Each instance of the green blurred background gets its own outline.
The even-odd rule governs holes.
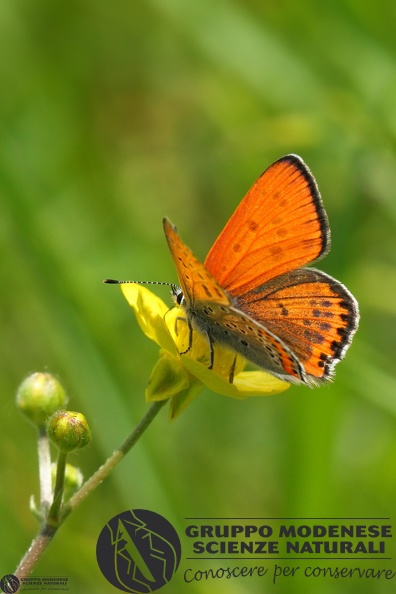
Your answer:
[[[110,517],[130,507],[151,509],[164,515],[181,531],[184,516],[394,516],[396,488],[396,379],[394,371],[396,295],[396,104],[395,5],[387,0],[349,0],[320,3],[310,0],[281,2],[186,0],[101,1],[3,0],[0,7],[0,57],[1,335],[1,516],[0,574],[11,572],[38,528],[28,509],[29,495],[38,491],[35,431],[15,410],[14,397],[18,384],[30,372],[47,369],[61,379],[70,397],[69,409],[82,411],[91,422],[94,438],[90,447],[70,459],[89,476],[145,413],[144,391],[158,348],[143,336],[119,288],[101,284],[105,277],[176,281],[176,273],[163,236],[161,217],[168,215],[197,255],[202,258],[253,180],[272,162],[289,151],[300,154],[316,175],[331,223],[333,248],[320,267],[346,284],[359,300],[362,319],[358,334],[332,385],[314,390],[296,386],[277,397],[234,401],[206,391],[172,424],[163,410],[136,448],[103,485],[68,520],[37,567],[36,575],[68,575],[71,593],[117,591],[104,580],[96,564],[95,547],[99,531]],[[273,591],[271,581],[240,580],[184,585],[181,571],[163,591],[250,593]],[[276,585],[277,592],[372,593],[370,580],[285,581]],[[393,581],[375,583],[377,593],[394,591]],[[158,294],[171,303],[167,288],[158,288]]]

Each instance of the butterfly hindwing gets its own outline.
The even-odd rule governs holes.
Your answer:
[[[335,364],[342,359],[357,328],[358,308],[356,300],[342,284],[328,275],[316,269],[302,268],[282,275],[242,296],[235,297],[235,307],[249,315],[276,335],[293,353],[303,366],[308,378],[312,378],[313,382],[330,378]]]

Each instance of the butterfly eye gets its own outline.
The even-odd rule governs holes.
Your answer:
[[[180,306],[186,305],[185,304],[185,300],[184,295],[181,288],[179,286],[173,285],[171,291],[172,297],[176,304]]]
[[[178,305],[182,305],[185,304],[185,299],[183,294],[182,291],[180,291],[177,296],[176,299],[176,301]]]

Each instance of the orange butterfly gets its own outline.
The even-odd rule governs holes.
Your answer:
[[[330,247],[330,231],[328,221],[314,177],[301,158],[295,155],[287,155],[277,161],[266,170],[250,189],[211,248],[203,265],[182,241],[175,228],[168,219],[164,219],[164,228],[169,247],[176,266],[181,287],[173,288],[174,300],[184,309],[190,331],[190,345],[186,352],[191,348],[194,330],[207,335],[213,368],[214,344],[219,343],[235,351],[254,364],[284,381],[314,385],[331,378],[335,366],[344,356],[358,325],[359,315],[357,302],[350,292],[338,281],[317,269],[301,267],[326,255]]]

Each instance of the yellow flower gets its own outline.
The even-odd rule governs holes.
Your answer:
[[[170,417],[174,418],[206,387],[225,396],[241,399],[251,396],[270,396],[285,390],[291,385],[263,371],[243,371],[247,362],[244,358],[219,344],[215,345],[214,370],[208,369],[210,356],[208,339],[194,330],[192,347],[186,354],[180,354],[187,350],[189,339],[189,331],[183,310],[176,306],[170,309],[165,303],[145,287],[137,284],[121,284],[122,292],[135,313],[139,324],[143,332],[160,346],[160,357],[152,371],[146,391],[146,401],[170,399]],[[236,357],[233,383],[230,383],[230,372]]]

